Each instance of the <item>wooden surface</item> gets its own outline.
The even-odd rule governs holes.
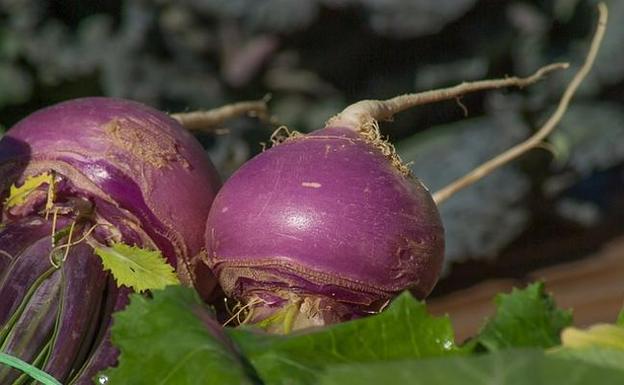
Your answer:
[[[431,312],[438,315],[449,314],[455,328],[457,340],[462,341],[476,333],[486,318],[494,313],[493,299],[497,293],[508,292],[514,287],[524,287],[526,282],[541,280],[545,282],[547,291],[553,294],[559,307],[573,309],[575,325],[585,326],[598,322],[613,322],[624,302],[624,237],[619,237],[609,242],[598,252],[582,260],[558,265],[530,272],[526,280],[504,279],[488,280],[468,288],[429,300],[428,307]]]

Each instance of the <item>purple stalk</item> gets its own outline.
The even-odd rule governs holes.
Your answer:
[[[13,260],[0,281],[0,330],[4,329],[9,318],[16,311],[36,282],[45,273],[52,268],[48,260],[48,255],[51,249],[51,224],[38,219],[26,221],[8,224],[0,233],[0,249],[6,250],[13,255]],[[23,237],[16,238],[10,234],[22,233]],[[17,246],[18,238],[22,243]]]
[[[27,362],[32,362],[41,354],[45,354],[56,323],[56,315],[59,303],[61,274],[58,270],[42,283],[29,301],[25,310],[19,317],[1,346],[2,352],[19,358]],[[16,370],[5,367],[0,367],[0,384],[10,384],[22,374]]]
[[[14,268],[5,278],[2,288],[4,293],[9,293],[13,288],[16,295],[3,302],[3,320],[0,338],[0,344],[2,351],[17,357],[27,362],[33,362],[60,381],[68,379],[73,368],[79,369],[86,359],[91,347],[95,342],[105,294],[105,288],[110,276],[103,271],[98,257],[94,255],[91,247],[85,244],[79,244],[71,248],[66,260],[59,270],[51,267],[48,257],[52,249],[50,235],[46,234],[14,257]],[[13,370],[1,369],[0,374],[0,383],[11,383],[21,374]],[[9,223],[1,235],[0,239],[11,239],[2,235],[7,232],[16,232],[16,227],[23,230],[24,226],[17,223]],[[33,230],[33,234],[41,233],[41,229],[50,230],[50,224],[42,221],[39,227],[30,226]],[[34,272],[20,281],[26,271]]]
[[[131,291],[125,287],[117,288],[114,284],[109,286],[108,301],[102,318],[103,322],[99,325],[100,335],[96,338],[94,348],[88,360],[82,367],[78,373],[76,374],[68,385],[92,385],[96,375],[104,368],[116,366],[119,352],[112,344],[110,339],[111,335],[112,318],[112,314],[126,307],[129,302],[129,295]]]
[[[84,353],[80,358],[81,348],[86,345],[90,347],[97,332],[94,328],[99,317],[103,300],[104,291],[108,276],[102,269],[98,257],[93,254],[91,247],[85,244],[81,244],[72,248],[71,252],[63,267],[63,283],[61,297],[59,321],[51,349],[50,357],[43,370],[60,380],[68,377],[71,368],[84,361]],[[85,282],[89,283],[89,287],[85,289]]]

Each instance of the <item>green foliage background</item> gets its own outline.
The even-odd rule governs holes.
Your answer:
[[[129,0],[122,1],[0,0],[0,125],[7,127],[36,109],[66,99],[91,95],[104,95],[135,99],[168,111],[215,107],[230,102],[272,95],[271,108],[279,121],[298,131],[311,131],[353,101],[366,98],[384,98],[407,92],[447,86],[463,81],[516,74],[527,75],[542,65],[553,61],[570,61],[575,68],[582,60],[596,21],[595,1],[575,0],[524,1],[472,0]],[[611,0],[609,29],[595,68],[551,142],[557,157],[538,151],[453,198],[441,208],[447,234],[447,261],[495,256],[524,234],[558,232],[562,223],[578,232],[613,222],[613,214],[623,207],[624,111],[624,1]],[[418,108],[383,126],[415,173],[434,191],[483,161],[504,150],[536,129],[556,102],[573,69],[526,89],[489,92],[466,96],[462,100],[469,112],[467,118],[455,101]],[[252,120],[242,119],[229,123],[230,135],[200,138],[225,177],[258,151],[272,130]]]

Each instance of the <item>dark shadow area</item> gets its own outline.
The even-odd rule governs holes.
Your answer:
[[[3,206],[6,199],[10,186],[20,178],[24,169],[27,165],[31,154],[30,146],[26,143],[8,136],[5,136],[0,139],[0,212],[2,212]]]

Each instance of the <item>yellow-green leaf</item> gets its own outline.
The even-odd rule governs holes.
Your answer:
[[[53,185],[54,177],[52,173],[44,173],[39,175],[27,177],[24,183],[18,187],[15,184],[11,186],[9,196],[5,203],[8,208],[14,207],[24,203],[28,195],[44,184]]]
[[[611,324],[598,324],[584,330],[571,327],[564,329],[561,335],[562,344],[564,347],[575,348],[601,347],[624,350],[624,327]]]
[[[127,245],[122,243],[115,243],[110,247],[100,246],[95,248],[95,252],[101,259],[105,270],[110,270],[116,280],[118,285],[125,285],[139,292],[155,289],[161,289],[169,285],[175,285],[180,283],[172,266],[168,264],[160,252]]]

